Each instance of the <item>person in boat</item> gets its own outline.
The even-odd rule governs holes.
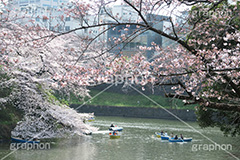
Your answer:
[[[172,132],[170,135],[171,138],[174,138],[174,136]]]
[[[160,134],[163,135],[163,131],[161,131]]]
[[[166,130],[165,133],[166,138],[168,135]]]
[[[178,139],[178,138],[177,134],[174,138],[174,139]]]
[[[117,131],[114,130],[113,133],[113,135],[117,135]]]
[[[180,137],[183,141],[184,138],[182,134],[180,134]]]

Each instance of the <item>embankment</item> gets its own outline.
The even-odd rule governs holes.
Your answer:
[[[73,104],[69,106],[73,108],[78,108],[77,111],[79,112],[90,113],[94,112],[95,117],[96,116],[115,116],[126,117],[145,118],[165,119],[170,120],[177,120],[176,116],[182,120],[187,121],[196,121],[196,116],[194,112],[194,110],[174,109],[168,109],[167,111],[161,108],[157,108],[139,107],[128,107],[108,106],[96,106],[86,105],[79,107],[81,105],[77,104]]]

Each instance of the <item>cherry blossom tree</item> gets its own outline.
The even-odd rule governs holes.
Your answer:
[[[168,86],[172,86],[173,92],[166,93],[166,97],[172,97],[182,99],[186,105],[191,104],[199,104],[200,106],[196,108],[200,122],[205,118],[204,115],[208,114],[209,124],[202,122],[201,126],[218,125],[226,133],[239,134],[239,110],[240,112],[239,101],[240,92],[239,83],[239,25],[239,2],[233,5],[223,0],[209,1],[141,1],[133,1],[123,0],[126,10],[131,9],[132,16],[127,19],[110,9],[109,5],[113,2],[111,1],[94,1],[94,5],[88,10],[88,13],[95,13],[96,21],[90,24],[85,18],[86,24],[75,30],[98,28],[98,36],[89,31],[89,37],[93,37],[99,42],[106,32],[110,30],[119,29],[118,32],[123,32],[120,36],[102,40],[103,46],[107,46],[96,56],[92,56],[91,58],[101,57],[105,53],[117,48],[118,52],[108,66],[107,71],[101,70],[101,72],[124,75],[131,74],[130,79],[134,79],[140,73],[148,78],[149,81],[155,85]],[[161,36],[165,37],[178,44],[174,46],[170,46],[164,49],[162,46],[153,42],[151,46],[140,46],[137,52],[141,55],[136,55],[129,59],[121,55],[125,47],[143,34],[149,31],[153,32]],[[170,9],[166,20],[171,24],[165,31],[160,29],[156,26],[160,21],[157,17],[167,5]],[[183,23],[175,23],[174,18],[180,12],[175,12],[177,8],[181,8],[183,4],[194,7],[188,12],[188,16],[182,17]],[[158,55],[149,60],[142,57],[144,53],[151,50]],[[222,119],[226,118],[226,121],[214,121],[217,117]],[[135,26],[134,32],[128,32],[131,26]],[[235,125],[232,129],[229,129],[229,124]],[[106,16],[101,19],[100,13]],[[105,61],[103,68],[107,65]]]
[[[151,47],[139,46],[139,53],[149,50],[153,50],[160,54],[155,58],[152,58],[153,62],[148,64],[152,66],[151,73],[160,80],[155,84],[160,85],[168,85],[170,81],[171,85],[174,85],[173,89],[176,90],[176,94],[166,94],[170,97],[177,97],[186,100],[186,104],[195,103],[199,103],[206,107],[217,109],[239,112],[239,67],[239,4],[233,5],[229,4],[225,1],[168,1],[167,4],[163,1],[131,1],[123,0],[124,4],[131,9],[135,16],[130,17],[129,19],[125,20],[113,11],[109,10],[108,7],[111,1],[95,1],[94,7],[89,8],[89,13],[97,13],[95,17],[99,16],[99,12],[104,11],[106,21],[101,20],[93,24],[87,24],[86,28],[92,28],[102,26],[98,30],[103,30],[100,34],[104,34],[108,30],[113,30],[118,26],[122,26],[122,30],[127,31],[131,25],[137,26],[135,32],[128,34],[122,34],[121,37],[114,37],[107,41],[114,41],[113,45],[106,49],[110,50],[114,47],[119,47],[119,43],[129,43],[146,31],[151,31],[168,38],[176,42],[180,45],[174,49],[170,47],[164,50],[158,45],[153,42]],[[157,23],[155,15],[161,12],[165,5],[173,8],[169,14],[168,21],[172,24],[168,29],[170,32],[163,31],[153,26]],[[184,17],[185,23],[181,24],[173,23],[174,11],[177,7],[181,7],[183,3],[189,6],[197,5],[189,13],[189,17]],[[223,91],[218,91],[213,87],[216,82],[226,84],[227,92]],[[186,37],[182,38],[182,33],[189,33]],[[117,55],[121,55],[124,44]],[[168,83],[162,83],[163,76]],[[152,20],[147,19],[149,14]],[[212,101],[211,97],[218,99]],[[85,26],[83,26],[77,29],[85,28]],[[97,56],[102,56],[103,52]],[[180,95],[185,93],[187,95]]]
[[[88,91],[84,80],[86,72],[90,72],[91,66],[95,64],[89,60],[87,64],[80,63],[76,64],[78,57],[78,50],[80,52],[85,45],[76,35],[71,34],[53,39],[50,35],[53,35],[51,31],[39,27],[22,25],[18,23],[19,19],[23,19],[26,17],[20,16],[13,16],[16,14],[5,9],[2,14],[0,26],[1,32],[1,54],[0,58],[1,72],[1,88],[9,88],[9,93],[1,96],[0,100],[1,110],[4,110],[10,103],[24,112],[23,118],[12,131],[12,136],[20,136],[27,139],[36,137],[41,138],[62,137],[70,135],[77,135],[88,134],[98,129],[87,124],[83,123],[84,120],[94,116],[93,114],[79,113],[60,102],[53,96],[53,91],[61,88],[61,91],[68,93],[70,91],[82,97],[89,96]],[[74,67],[74,71],[68,71]],[[71,81],[72,82],[67,84],[66,81]]]

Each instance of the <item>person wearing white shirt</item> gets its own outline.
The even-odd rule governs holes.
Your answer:
[[[165,131],[165,136],[168,136],[167,131]]]

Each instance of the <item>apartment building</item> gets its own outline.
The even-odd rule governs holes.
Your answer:
[[[21,20],[20,24],[21,23],[25,23],[29,25],[38,25],[47,29],[57,32],[66,32],[86,24],[87,23],[90,25],[108,22],[137,22],[141,23],[138,13],[134,10],[128,5],[116,5],[104,8],[101,8],[99,13],[95,14],[90,14],[81,18],[73,18],[72,14],[68,15],[64,14],[62,8],[70,8],[72,7],[70,2],[66,0],[14,0],[13,5],[14,9],[22,14],[27,14],[25,20]],[[163,48],[167,47],[171,42],[166,38],[159,35],[154,32],[150,31],[145,31],[137,32],[138,36],[137,37],[131,36],[137,31],[137,26],[128,26],[126,30],[126,25],[118,26],[105,32],[98,37],[96,41],[104,41],[108,43],[101,43],[107,47],[115,46],[110,52],[117,54],[121,52],[121,54],[128,55],[135,54],[138,50],[139,46],[151,47],[151,43],[153,42]],[[160,15],[148,14],[149,15],[144,15],[147,21],[153,26],[168,33],[169,32],[170,23],[168,17]],[[110,25],[100,27],[85,29],[77,32],[80,35],[86,35],[90,37],[95,37],[106,29],[111,27]],[[114,41],[109,41],[109,39],[117,38],[121,38],[123,35],[130,36],[130,38],[122,43],[118,44],[119,45],[114,44]],[[153,50],[148,50],[145,55],[149,58],[156,54]],[[35,23],[29,24],[29,19],[33,19]],[[115,16],[115,19],[111,18]]]
[[[64,0],[14,0],[12,6],[11,4],[12,9],[13,9],[26,18],[21,19],[20,23],[25,23],[29,25],[33,25],[42,27],[53,31],[60,32],[64,32],[69,31],[78,27],[79,27],[82,22],[80,19],[73,18],[71,15],[68,15],[64,13],[64,8],[71,8],[71,3],[68,2],[70,1]],[[30,19],[34,21],[34,23],[29,23]]]

